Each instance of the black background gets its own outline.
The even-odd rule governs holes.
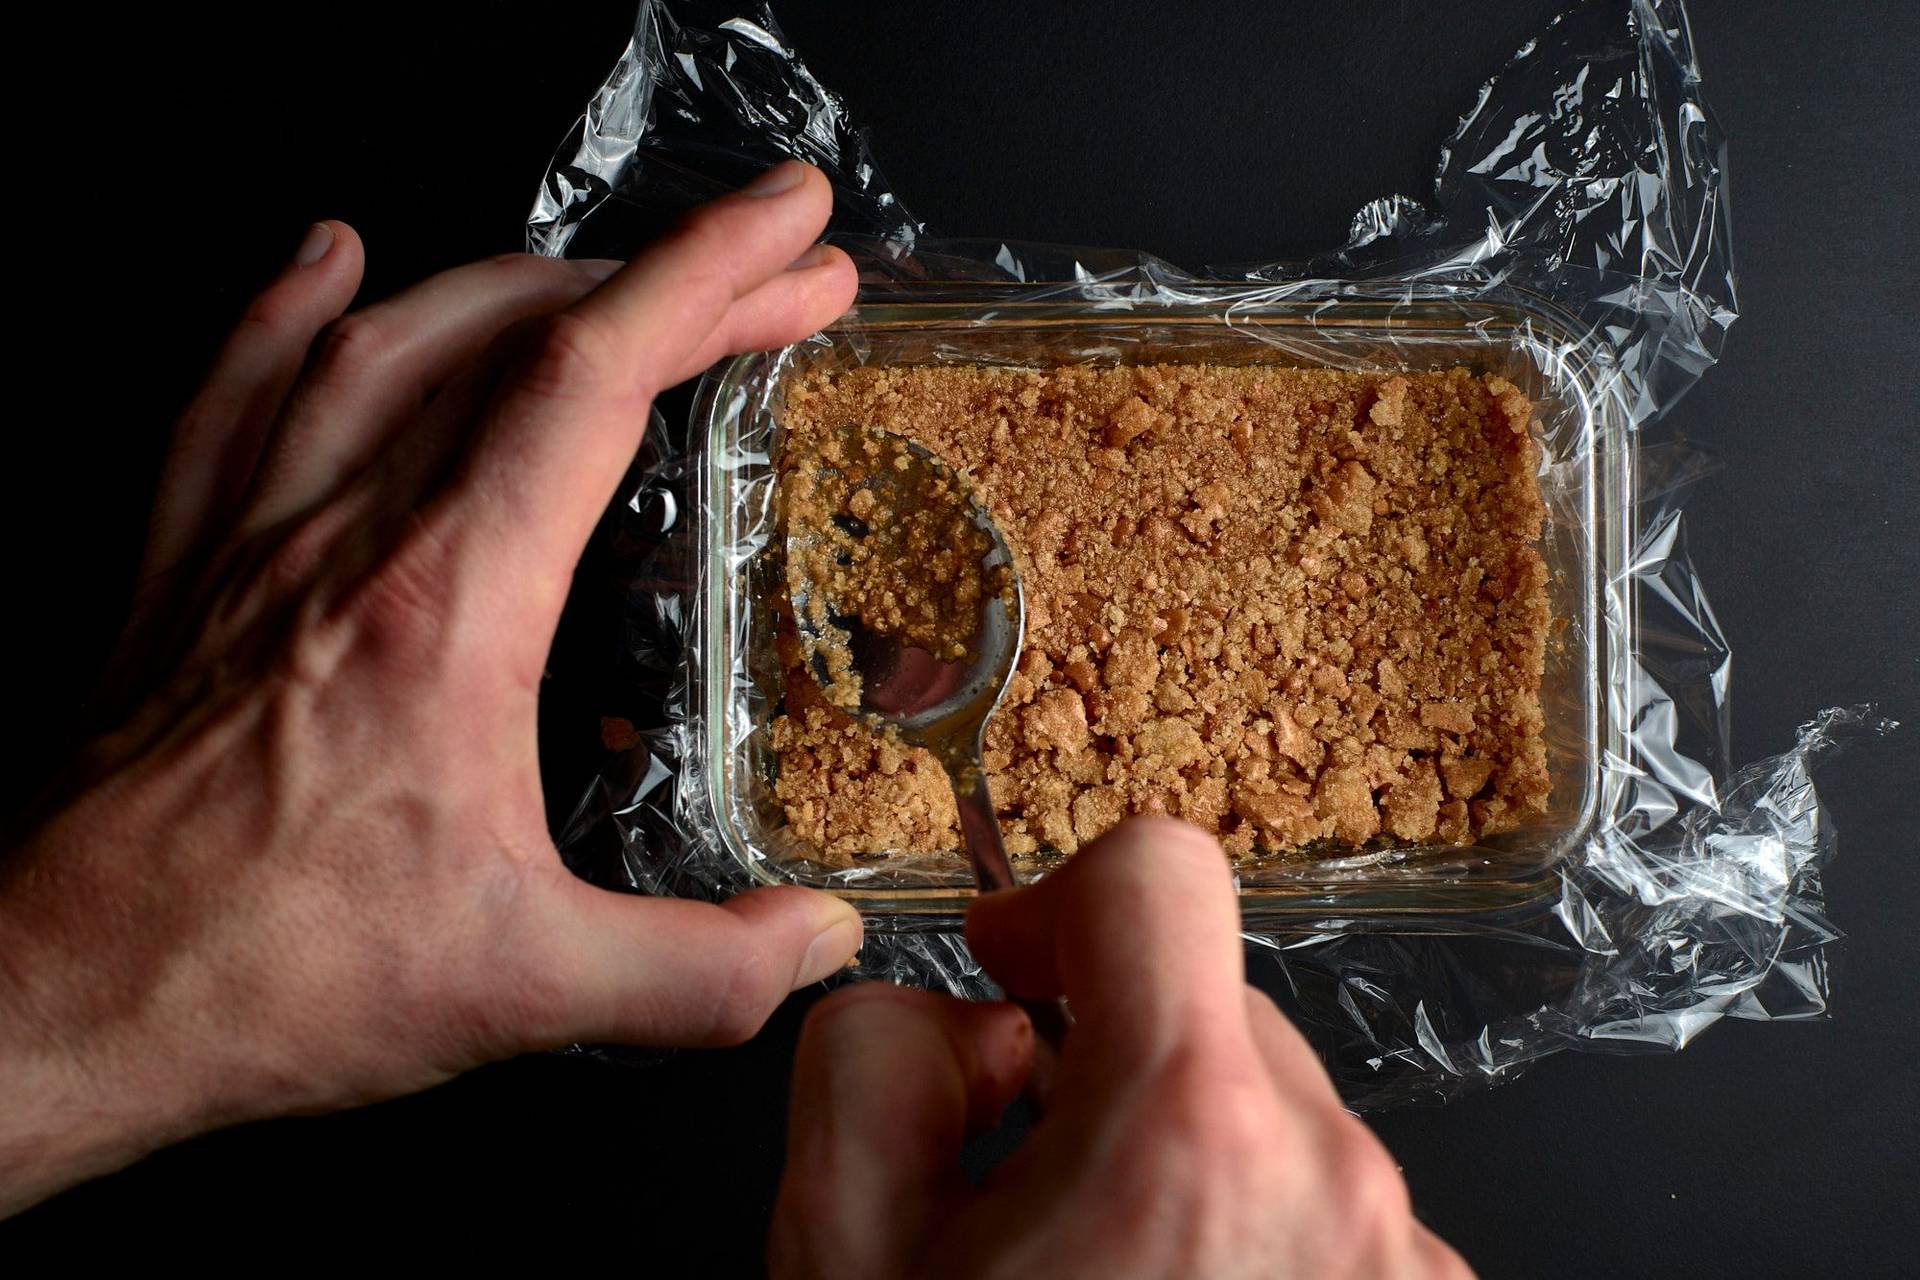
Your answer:
[[[1406,1171],[1419,1212],[1489,1276],[1890,1274],[1909,1251],[1920,1093],[1915,1003],[1920,866],[1908,811],[1920,761],[1914,628],[1920,623],[1915,275],[1920,27],[1911,3],[1700,0],[1692,16],[1713,103],[1728,133],[1742,309],[1724,357],[1673,416],[1727,464],[1688,508],[1692,550],[1735,651],[1735,760],[1777,751],[1816,707],[1875,698],[1910,728],[1843,758],[1821,781],[1843,839],[1827,885],[1843,943],[1832,1019],[1795,1025],[1722,1024],[1678,1057],[1559,1056],[1496,1092],[1374,1119]],[[7,508],[15,744],[54,741],[106,646],[126,590],[164,431],[226,326],[317,216],[347,218],[368,240],[368,299],[476,255],[519,247],[523,217],[545,160],[626,39],[631,5],[518,4],[153,7],[118,21],[75,6],[14,48],[50,78],[13,149],[15,316],[32,327],[16,386]],[[873,127],[880,161],[917,215],[943,232],[1138,247],[1191,263],[1296,256],[1340,241],[1353,208],[1382,193],[1426,194],[1437,146],[1480,82],[1560,6],[1550,1],[1050,5],[989,3],[783,5],[780,17],[812,68]],[[194,1142],[58,1199],[0,1229],[0,1258],[46,1247],[73,1261],[110,1256],[219,1260],[248,1245],[319,1254],[522,1247],[561,1267],[605,1262],[673,1275],[690,1247],[710,1275],[753,1274],[780,1152],[784,1079],[802,1002],[792,1002],[754,1044],[632,1070],[581,1058],[526,1058],[363,1113],[261,1124]],[[597,723],[564,710],[547,716],[547,750],[564,761],[591,751]],[[10,799],[35,785],[31,763],[8,778]]]

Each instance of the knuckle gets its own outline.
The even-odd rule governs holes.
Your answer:
[[[413,655],[438,649],[452,616],[452,588],[437,543],[426,537],[407,538],[370,572],[356,595],[355,609],[364,639],[377,651]]]
[[[312,360],[314,376],[326,381],[344,381],[366,376],[384,366],[392,358],[393,338],[378,321],[366,312],[356,312],[332,321],[322,328],[314,346]]]
[[[1210,1184],[1222,1180],[1236,1183],[1255,1179],[1272,1144],[1277,1123],[1273,1102],[1257,1062],[1236,1066],[1210,1051],[1183,1049],[1159,1071],[1155,1092],[1156,1115],[1169,1144],[1205,1175]]]
[[[1237,1084],[1224,1085],[1216,1080],[1209,1084],[1204,1094],[1192,1094],[1185,1112],[1191,1141],[1225,1170],[1243,1172],[1257,1167],[1271,1138],[1268,1108],[1256,1090]]]
[[[617,347],[600,323],[576,312],[563,311],[530,326],[534,335],[532,353],[519,379],[522,389],[541,397],[569,401],[596,397],[605,394],[618,376]]]
[[[301,329],[307,325],[308,306],[305,294],[298,286],[298,275],[275,283],[254,296],[243,309],[236,331],[258,330],[276,336]]]
[[[276,595],[302,590],[312,585],[332,556],[337,538],[333,523],[322,515],[313,515],[296,522],[284,532],[265,559],[260,571],[263,586]]]

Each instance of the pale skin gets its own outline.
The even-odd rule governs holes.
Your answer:
[[[815,246],[831,202],[819,173],[792,162],[701,210],[631,263],[571,263],[514,255],[458,269],[350,314],[364,259],[350,227],[323,222],[249,309],[173,434],[130,621],[99,698],[110,718],[0,863],[0,1217],[192,1134],[281,1113],[330,1111],[422,1089],[484,1062],[584,1040],[695,1047],[744,1041],[789,992],[837,972],[860,946],[860,919],[839,899],[797,888],[758,889],[719,905],[608,894],[566,872],[547,832],[534,739],[541,671],[575,564],[638,446],[653,396],[728,353],[796,342],[851,303],[856,273],[840,251]],[[959,1178],[958,1145],[1030,1083],[1032,1030],[1014,1005],[973,1005],[872,984],[834,993],[810,1017],[796,1064],[794,1124],[772,1239],[776,1275],[1424,1276],[1466,1274],[1458,1258],[1414,1221],[1392,1160],[1340,1104],[1304,1040],[1244,979],[1225,859],[1201,832],[1161,821],[1126,824],[1043,885],[981,902],[968,922],[977,955],[1016,994],[1067,997],[1078,1020],[1047,1080],[1044,1115],[1022,1150],[979,1189]]]

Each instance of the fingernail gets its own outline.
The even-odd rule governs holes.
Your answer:
[[[848,908],[846,914],[816,936],[805,953],[796,976],[796,986],[822,981],[842,969],[856,954],[861,943],[862,929],[859,917]]]
[[[742,193],[749,196],[761,198],[777,196],[799,185],[805,176],[808,166],[797,160],[787,160],[769,169],[742,188]]]
[[[322,221],[312,225],[299,246],[294,259],[296,266],[305,267],[312,266],[324,258],[334,244],[335,234],[331,226]]]
[[[603,281],[611,277],[626,265],[624,261],[604,259],[573,260],[574,267],[584,274],[598,281]]]

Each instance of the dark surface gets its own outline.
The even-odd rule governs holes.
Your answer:
[[[1920,1092],[1920,1023],[1914,1006],[1920,866],[1906,809],[1918,768],[1920,491],[1914,249],[1920,122],[1908,80],[1920,50],[1912,5],[1721,1],[1693,14],[1712,101],[1729,135],[1742,308],[1724,359],[1675,412],[1676,425],[1726,460],[1689,509],[1692,549],[1736,654],[1735,760],[1777,751],[1816,707],[1875,698],[1910,728],[1846,757],[1821,783],[1844,837],[1828,891],[1843,943],[1831,1020],[1797,1025],[1722,1024],[1676,1058],[1557,1057],[1507,1087],[1450,1106],[1377,1117],[1425,1217],[1489,1276],[1892,1274],[1908,1252]],[[422,17],[396,6],[254,7],[243,20],[146,11],[128,28],[68,10],[31,49],[57,81],[18,156],[34,186],[14,233],[25,313],[39,321],[22,386],[69,359],[89,371],[31,396],[6,515],[18,616],[14,742],[57,736],[117,620],[164,431],[224,328],[316,216],[345,217],[367,237],[370,298],[475,255],[519,247],[520,223],[547,155],[625,39],[630,6],[619,1],[561,18],[559,5],[465,4]],[[1162,5],[1137,0],[1086,26],[1062,4],[785,5],[790,37],[875,129],[878,157],[917,214],[945,232],[1134,246],[1192,262],[1281,257],[1331,245],[1366,198],[1427,191],[1436,146],[1483,79],[1557,7],[1549,0],[1331,5]],[[522,1245],[561,1267],[608,1261],[649,1272],[658,1247],[701,1247],[709,1275],[752,1274],[780,1153],[784,1077],[800,1012],[791,1005],[755,1044],[632,1070],[552,1056],[503,1064],[426,1095],[353,1114],[262,1125],[201,1140],[53,1202],[0,1230],[0,1252],[48,1248],[67,1258],[217,1259],[246,1234],[301,1255]],[[588,714],[547,716],[554,756],[576,759],[598,731]]]

